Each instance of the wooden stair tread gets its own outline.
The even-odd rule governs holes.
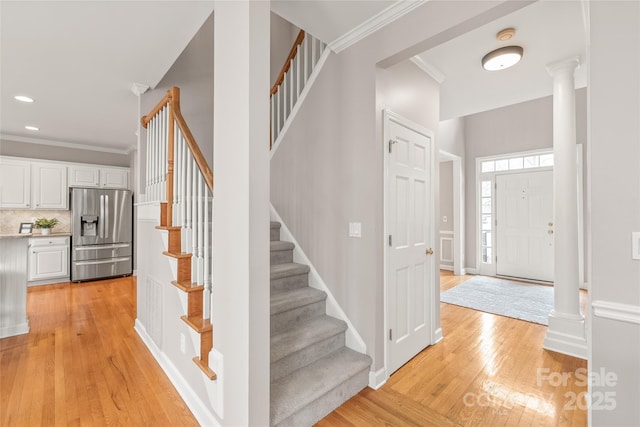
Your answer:
[[[204,285],[199,285],[195,282],[189,283],[182,283],[177,281],[173,281],[170,283],[176,287],[187,293],[193,292],[200,291],[204,290]]]
[[[164,250],[163,254],[170,257],[178,259],[182,259],[191,258],[193,254],[189,253],[177,253],[165,251]]]
[[[212,327],[210,319],[204,319],[200,316],[194,317],[189,317],[184,315],[180,318],[197,332],[202,333],[212,331]]]
[[[156,226],[155,229],[161,230],[174,231],[178,231],[182,229],[182,227],[178,226],[165,226],[159,225],[161,226]]]
[[[192,359],[194,362],[210,380],[216,380],[217,378],[217,374],[212,370],[201,359],[197,357],[195,357]]]

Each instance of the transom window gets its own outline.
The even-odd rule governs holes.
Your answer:
[[[520,156],[497,159],[487,160],[481,162],[481,173],[485,173],[502,172],[514,170],[547,167],[552,167],[554,163],[553,153],[546,153],[542,154],[537,154]]]

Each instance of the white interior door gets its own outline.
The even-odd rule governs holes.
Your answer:
[[[552,282],[554,278],[553,198],[553,171],[539,171],[524,173],[496,175],[496,231],[497,235],[496,258],[496,273],[500,275]]]
[[[432,286],[434,269],[432,201],[433,188],[432,173],[432,137],[429,131],[416,129],[403,121],[388,117],[386,124],[386,138],[388,146],[386,216],[386,223],[388,232],[386,293],[387,339],[387,370],[392,373],[431,343]]]

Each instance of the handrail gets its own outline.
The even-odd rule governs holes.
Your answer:
[[[146,129],[149,122],[165,105],[169,104],[172,112],[173,110],[174,119],[177,123],[193,156],[195,161],[207,184],[209,190],[213,191],[213,174],[209,166],[185,120],[181,113],[180,106],[180,89],[173,86],[148,115],[142,117],[141,123]],[[172,172],[173,158],[173,144],[169,144],[168,148],[170,152],[168,161]],[[170,138],[173,138],[173,132],[169,133]]]
[[[305,35],[305,31],[301,29],[296,38],[290,52],[275,82],[270,91],[270,96],[273,96],[278,90],[279,86],[283,83],[284,79],[286,73],[289,69],[293,60],[297,54],[298,48],[302,43],[304,39]]]

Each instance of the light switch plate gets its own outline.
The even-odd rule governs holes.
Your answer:
[[[632,232],[632,259],[635,260],[640,260],[640,232]]]
[[[350,222],[349,225],[349,237],[353,237],[360,238],[361,236],[361,223],[357,222]]]

